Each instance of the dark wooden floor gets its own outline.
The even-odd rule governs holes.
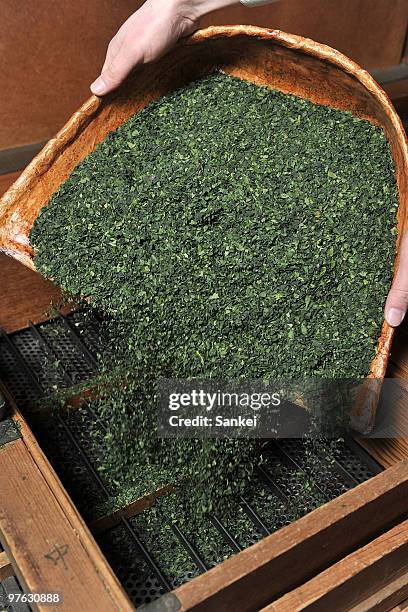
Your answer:
[[[9,332],[26,327],[29,319],[35,322],[39,322],[47,318],[47,314],[51,301],[58,301],[61,297],[58,289],[52,283],[45,281],[42,277],[6,255],[0,254],[0,327]],[[19,176],[19,171],[11,174],[0,175],[0,197]]]
[[[395,379],[395,388],[392,394],[392,408],[395,418],[399,425],[400,434],[395,437],[390,438],[365,440],[359,442],[385,467],[389,467],[399,461],[408,457],[408,439],[407,435],[408,429],[408,315],[395,335],[391,351],[389,364],[386,376],[388,378]],[[383,388],[383,394],[390,393],[389,385]],[[390,403],[389,399],[383,397],[379,400],[386,404]]]

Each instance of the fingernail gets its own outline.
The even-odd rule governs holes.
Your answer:
[[[101,77],[99,77],[92,83],[91,87],[91,91],[96,95],[102,95],[106,89],[105,83]]]
[[[393,327],[395,327],[399,326],[403,319],[405,315],[405,311],[395,308],[390,308],[386,317],[387,322]]]

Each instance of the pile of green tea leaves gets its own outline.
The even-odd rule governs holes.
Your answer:
[[[89,298],[93,306],[108,316],[114,366],[124,371],[127,381],[100,400],[99,412],[109,415],[107,469],[125,486],[131,486],[136,473],[164,469],[176,484],[194,482],[191,492],[197,507],[207,512],[251,479],[255,443],[248,440],[165,440],[157,438],[153,396],[157,378],[282,378],[359,378],[368,374],[380,332],[384,303],[392,275],[395,245],[397,193],[390,148],[382,131],[368,122],[343,112],[220,74],[209,75],[154,102],[128,120],[83,160],[42,210],[31,233],[36,268],[71,294]]]

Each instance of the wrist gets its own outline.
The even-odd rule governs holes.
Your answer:
[[[240,4],[240,0],[173,0],[176,9],[183,17],[196,23],[205,15],[215,10],[230,6],[236,6]]]

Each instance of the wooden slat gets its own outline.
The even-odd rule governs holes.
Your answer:
[[[407,588],[408,582],[408,569],[401,574],[401,575],[394,578],[385,586],[380,588],[372,595],[366,598],[363,603],[359,603],[347,612],[374,612],[389,611],[392,606],[402,605],[398,603],[405,598],[408,592]]]
[[[9,173],[16,173],[22,170],[45,145],[47,141],[37,142],[18,146],[14,146],[7,149],[0,149],[0,172],[4,174]]]
[[[398,462],[408,458],[408,378],[399,368],[391,363],[388,368],[387,377],[383,385],[382,396],[379,403],[377,414],[377,423],[381,424],[382,420],[389,421],[392,414],[392,426],[387,428],[386,433],[382,434],[382,438],[369,438],[361,439],[357,438],[356,441],[376,459],[376,461],[386,468],[390,467]]]
[[[287,32],[292,32],[328,44],[346,54],[365,68],[379,68],[400,63],[403,50],[408,19],[408,8],[406,0],[325,0],[282,0],[275,4],[249,9],[243,6],[226,8],[206,16],[202,21],[202,25],[219,24],[249,24],[280,29]]]
[[[124,507],[117,510],[108,515],[96,519],[89,524],[89,527],[93,534],[98,534],[111,528],[119,524],[122,518],[130,518],[153,506],[157,498],[162,497],[170,493],[175,491],[175,487],[171,485],[166,485],[157,489],[154,494],[150,493],[140,497]]]
[[[381,465],[385,468],[388,468],[400,462],[408,457],[408,438],[395,439],[391,438],[385,438],[383,439],[356,439],[357,442]]]
[[[407,610],[408,610],[408,599],[405,600],[390,610],[390,612],[401,612]]]
[[[1,550],[0,555],[0,581],[4,580],[14,574],[13,568],[11,563],[6,552]]]
[[[174,592],[180,603],[180,610],[206,611],[210,609],[227,612],[236,610],[238,601],[240,612],[258,609],[287,592],[296,588],[371,539],[390,528],[396,520],[408,511],[408,462],[401,462],[344,494],[231,558],[190,583],[183,585]]]
[[[404,79],[392,82],[384,85],[384,89],[392,101],[396,109],[399,114],[404,115],[408,114],[408,79]]]
[[[29,452],[23,440],[19,439],[4,446],[0,451],[1,470],[0,477],[0,488],[2,492],[0,515],[0,527],[2,543],[9,556],[14,562],[20,581],[28,591],[39,592],[60,592],[63,597],[63,603],[57,607],[60,611],[85,610],[132,610],[132,608],[123,593],[118,601],[115,593],[110,592],[106,583],[97,573],[91,554],[97,554],[96,544],[93,549],[85,549],[69,521],[66,514],[53,495],[45,479]],[[39,609],[50,609],[40,605]]]
[[[348,556],[303,585],[264,608],[262,612],[291,612],[295,611],[322,612],[329,610],[349,610],[357,606],[358,612],[366,612],[375,608],[378,612],[389,609],[391,598],[395,596],[394,604],[405,599],[408,594],[407,574],[408,570],[408,521],[405,521]],[[396,590],[396,581],[401,582],[405,577],[405,586]]]
[[[39,446],[26,422],[4,387],[0,385],[1,392],[8,398],[23,437],[0,448],[0,489],[1,493],[0,508],[0,534],[3,547],[6,551],[23,586],[30,591],[63,591],[64,603],[57,610],[118,610],[126,612],[134,609],[119,582]],[[53,559],[66,552],[63,558],[54,563]],[[49,607],[40,608],[47,612]]]
[[[58,303],[61,299],[61,294],[58,288],[37,273],[30,270],[15,260],[3,254],[0,254],[0,326],[9,333],[26,328],[29,320],[39,324],[49,318],[49,309],[51,302]],[[69,307],[61,310],[65,314],[73,308]]]

